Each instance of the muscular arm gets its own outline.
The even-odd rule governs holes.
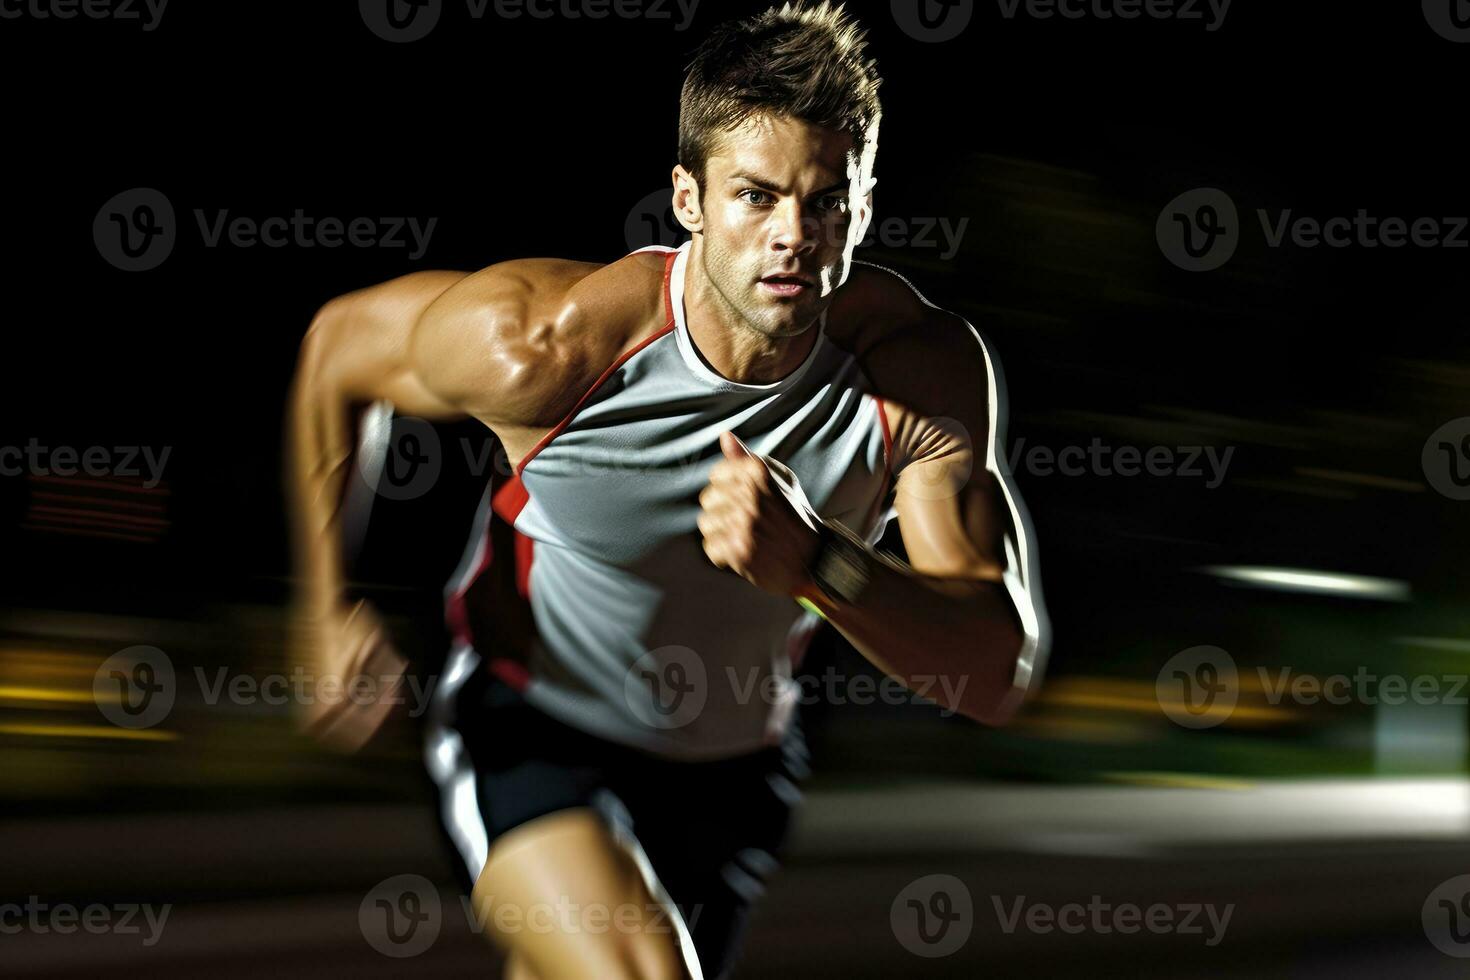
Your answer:
[[[298,600],[306,612],[320,615],[333,609],[343,596],[341,505],[355,444],[351,421],[353,406],[386,398],[400,412],[430,419],[450,420],[466,415],[459,405],[435,392],[425,383],[422,364],[415,359],[414,334],[429,306],[464,275],[457,272],[424,272],[339,297],[326,304],[315,317],[301,345],[297,369],[290,388],[287,418],[286,488],[292,523],[293,556],[299,583]]]
[[[895,504],[909,564],[890,558],[874,563],[873,577],[856,605],[832,603],[814,589],[803,592],[856,648],[881,669],[944,706],[988,725],[1006,724],[1039,678],[1048,640],[1038,586],[1026,564],[1035,560],[1018,499],[999,474],[999,454],[992,445],[996,416],[990,364],[978,337],[961,318],[926,307],[919,322],[874,348],[866,361],[895,421],[894,444],[898,474]]]

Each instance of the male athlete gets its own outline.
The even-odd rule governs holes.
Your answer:
[[[961,318],[931,306],[899,275],[851,259],[871,219],[881,84],[861,31],[840,6],[788,6],[718,28],[696,53],[683,86],[672,205],[691,240],[679,248],[648,247],[605,266],[552,259],[509,260],[474,273],[422,271],[325,304],[304,339],[291,404],[293,514],[302,593],[317,677],[381,674],[399,660],[371,607],[344,599],[339,501],[352,452],[351,408],[386,399],[398,413],[436,421],[475,417],[496,433],[514,472],[491,480],[462,566],[446,590],[454,647],[437,692],[426,757],[481,920],[506,953],[508,978],[717,978],[729,974],[747,912],[774,866],[805,771],[792,670],[823,617],[884,673],[985,725],[1005,725],[1039,679],[1048,641],[1025,516],[1001,469],[997,378],[979,335]],[[339,744],[358,745],[387,709],[343,703],[315,709],[311,727]],[[875,551],[874,543],[896,513],[908,562]]]

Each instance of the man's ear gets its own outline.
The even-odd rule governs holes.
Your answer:
[[[673,187],[673,213],[683,228],[691,233],[702,232],[703,224],[701,193],[698,182],[692,174],[681,165],[676,165],[672,171]]]

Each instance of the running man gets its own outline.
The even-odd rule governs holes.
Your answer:
[[[445,591],[454,647],[438,688],[426,756],[475,906],[518,980],[726,977],[750,907],[773,869],[805,771],[792,670],[823,617],[880,670],[978,723],[1005,725],[1038,682],[1049,641],[1027,522],[997,446],[1002,413],[994,364],[979,335],[964,319],[931,306],[899,275],[852,259],[871,219],[881,83],[859,27],[839,5],[788,5],[716,29],[695,54],[682,90],[672,207],[691,239],[679,248],[647,247],[606,265],[543,258],[506,261],[475,272],[421,272],[330,300],[305,335],[291,398],[291,488],[299,578],[317,676],[385,673],[398,659],[371,607],[345,599],[339,506],[353,450],[352,409],[386,399],[398,413],[430,420],[477,419],[492,430],[515,466],[491,479],[460,569]],[[311,725],[331,740],[358,745],[387,710],[343,704],[319,710]],[[906,563],[873,547],[892,516],[899,520]]]

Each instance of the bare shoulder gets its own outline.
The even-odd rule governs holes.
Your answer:
[[[472,273],[442,292],[425,310],[414,332],[412,362],[427,386],[497,429],[548,427],[555,424],[620,352],[660,325],[663,254],[638,252],[607,265],[560,259],[534,258],[505,261]]]
[[[852,352],[891,412],[957,419],[972,431],[988,424],[989,363],[979,336],[963,317],[929,304],[906,279],[888,269],[866,264],[856,264],[834,302],[828,317],[829,332],[834,342]]]

